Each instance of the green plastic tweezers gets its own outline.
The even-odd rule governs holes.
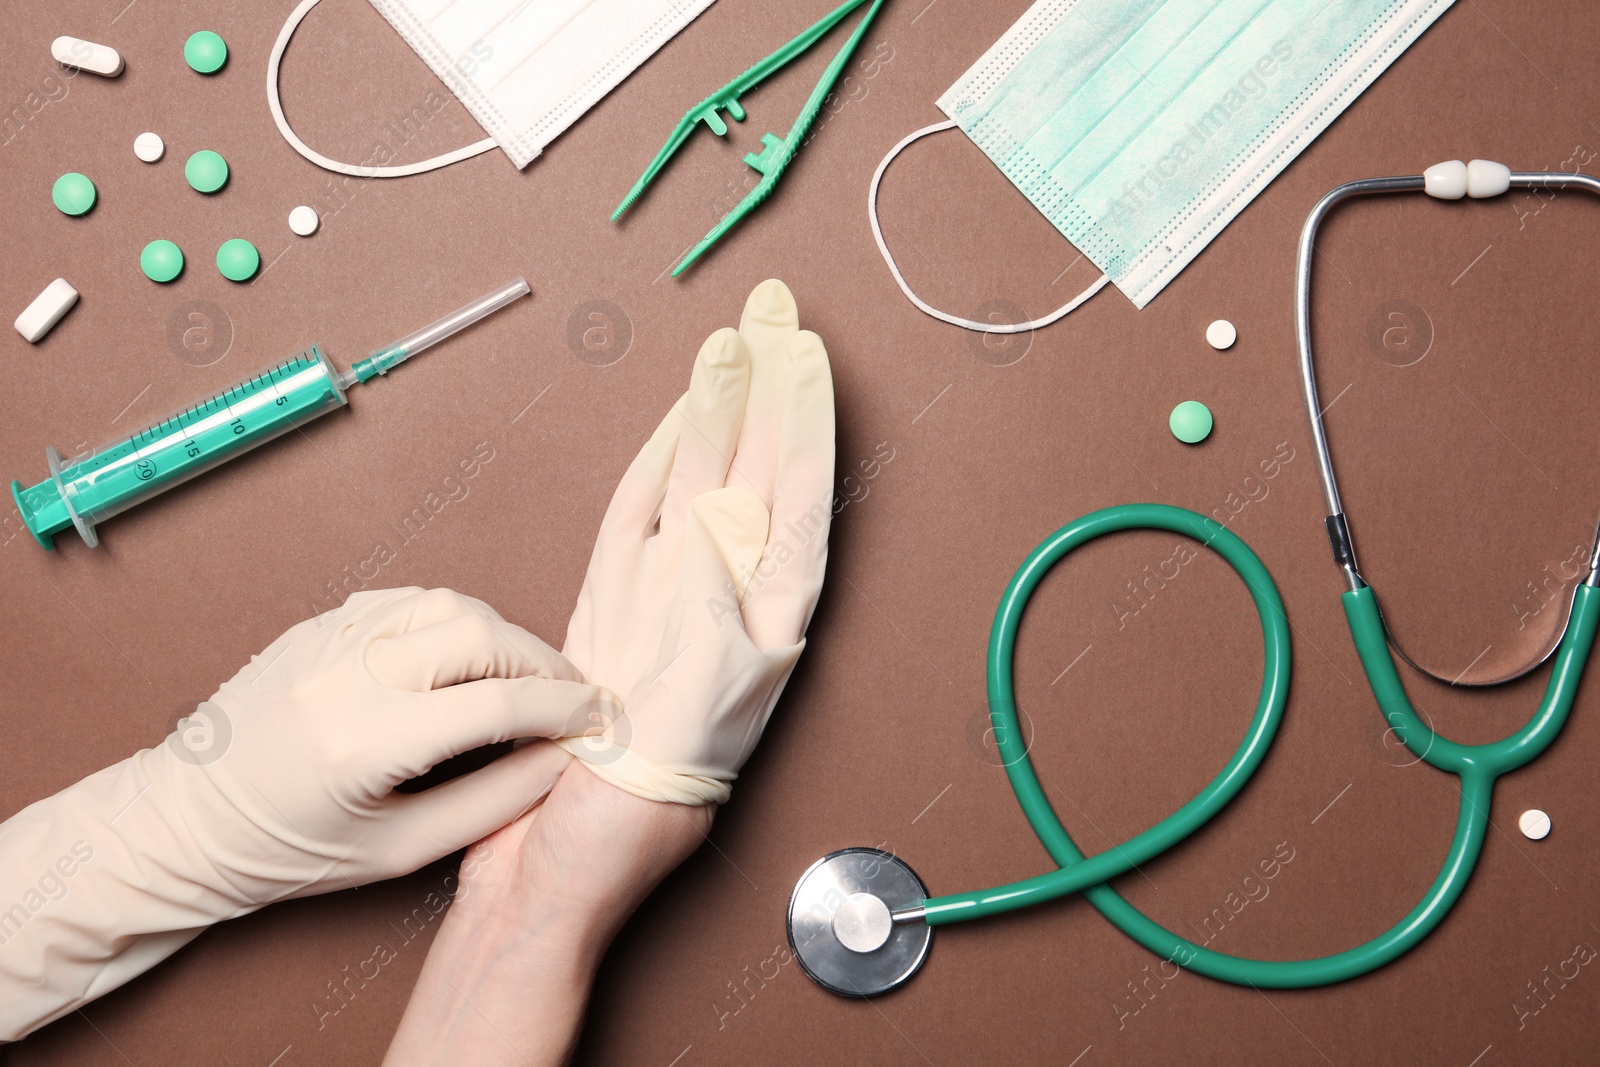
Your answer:
[[[635,202],[702,120],[717,136],[726,136],[729,127],[718,112],[723,109],[735,121],[743,121],[747,114],[738,99],[806,51],[851,12],[862,6],[868,0],[849,0],[689,110],[679,122],[659,152],[613,213],[614,222]],[[860,23],[826,69],[785,137],[768,132],[762,136],[762,151],[746,154],[744,161],[763,176],[759,182],[671,271],[676,277],[773,193],[781,174],[797,152],[822,105],[885,0],[873,0]]]

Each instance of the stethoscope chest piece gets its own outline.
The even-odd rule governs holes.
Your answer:
[[[895,921],[895,914],[919,908],[928,895],[914,871],[892,854],[878,849],[861,847],[837,850],[813,864],[800,879],[792,895],[788,913],[788,938],[793,954],[810,977],[830,991],[847,996],[870,996],[887,992],[910,978],[926,959],[932,928],[922,921]]]

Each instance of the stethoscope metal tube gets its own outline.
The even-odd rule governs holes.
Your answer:
[[[1365,179],[1340,185],[1320,199],[1309,214],[1300,237],[1295,287],[1296,333],[1305,399],[1311,418],[1313,440],[1328,510],[1328,528],[1336,560],[1345,574],[1349,589],[1360,589],[1364,584],[1356,566],[1340,500],[1322,417],[1323,412],[1311,363],[1310,308],[1311,271],[1315,250],[1315,237],[1322,220],[1335,205],[1353,197],[1393,192],[1423,190],[1425,179],[1421,175]]]
[[[1311,270],[1317,227],[1335,205],[1354,196],[1418,190],[1447,199],[1500,195],[1509,188],[1582,188],[1600,195],[1600,179],[1557,172],[1511,172],[1497,163],[1438,164],[1422,176],[1367,179],[1339,186],[1317,202],[1301,233],[1296,281],[1297,336],[1304,391],[1328,508],[1327,525],[1334,554],[1350,588],[1341,596],[1352,638],[1380,711],[1399,738],[1421,761],[1459,777],[1460,807],[1456,829],[1439,874],[1417,905],[1391,929],[1354,948],[1317,959],[1272,961],[1225,955],[1176,935],[1145,916],[1106,882],[1177,843],[1203,825],[1240,790],[1264,757],[1283,714],[1289,678],[1289,630],[1275,585],[1258,558],[1236,535],[1202,515],[1165,505],[1137,504],[1103,509],[1069,524],[1042,542],[1019,568],[1002,596],[991,633],[987,670],[990,713],[1009,779],[1027,818],[1058,868],[1040,876],[978,892],[929,899],[915,873],[897,856],[875,849],[845,849],[818,860],[797,884],[789,909],[789,942],[806,973],[834,992],[861,996],[885,992],[908,980],[924,962],[934,925],[1001,913],[1078,891],[1133,940],[1170,961],[1215,979],[1261,988],[1303,988],[1343,981],[1368,973],[1408,952],[1439,925],[1465,889],[1486,837],[1494,781],[1537,757],[1554,742],[1568,717],[1600,623],[1600,527],[1590,554],[1590,574],[1575,590],[1544,696],[1526,725],[1497,742],[1467,746],[1440,736],[1416,714],[1395,669],[1394,653],[1411,662],[1386,631],[1374,592],[1359,573],[1337,486],[1313,372],[1310,315]],[[1051,808],[1021,737],[1011,673],[1016,637],[1027,601],[1043,576],[1073,548],[1105,533],[1141,528],[1164,529],[1193,537],[1222,554],[1248,586],[1262,620],[1265,649],[1261,699],[1245,739],[1218,777],[1179,810],[1129,841],[1089,858],[1079,850]]]
[[[1426,192],[1440,199],[1458,199],[1463,195],[1477,199],[1499,196],[1511,188],[1538,189],[1581,188],[1600,196],[1600,180],[1586,174],[1559,172],[1512,172],[1496,164],[1474,161],[1469,165],[1456,162],[1431,167],[1428,174],[1364,179],[1340,185],[1321,198],[1306,218],[1299,240],[1295,290],[1296,335],[1302,384],[1327,508],[1326,527],[1336,565],[1340,567],[1349,591],[1368,587],[1357,563],[1350,528],[1341,502],[1314,372],[1311,330],[1311,290],[1316,236],[1323,221],[1335,206],[1354,197],[1402,192]],[[1415,661],[1400,645],[1385,624],[1387,640],[1396,653],[1417,671],[1452,686],[1479,687],[1493,686],[1525,676],[1546,662],[1559,646],[1566,628],[1530,663],[1510,673],[1483,680],[1466,681],[1437,674]],[[1600,523],[1596,527],[1585,585],[1600,586]],[[1468,175],[1475,169],[1479,172],[1476,186]]]

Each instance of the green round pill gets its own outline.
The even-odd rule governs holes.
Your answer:
[[[237,238],[226,241],[219,247],[216,258],[217,267],[221,274],[230,281],[241,282],[249,280],[259,268],[260,258],[257,249],[247,240]]]
[[[160,283],[167,283],[173,280],[183,271],[184,257],[180,248],[170,241],[162,239],[150,242],[143,250],[140,257],[140,266],[145,275],[153,281]]]
[[[217,33],[207,30],[193,33],[184,44],[184,58],[188,65],[198,73],[207,74],[214,73],[224,65],[227,59],[228,51],[224,40]]]
[[[212,150],[202,150],[190,156],[185,166],[185,175],[188,182],[197,191],[208,194],[214,193],[225,185],[229,176],[229,169],[224,157]]]
[[[97,192],[93,182],[85,175],[75,172],[69,172],[59,177],[54,184],[52,191],[52,198],[56,207],[65,214],[72,216],[80,216],[89,211],[96,202]]]
[[[1189,400],[1179,404],[1173,409],[1169,418],[1169,427],[1171,432],[1179,441],[1189,444],[1196,444],[1204,440],[1213,429],[1213,416],[1207,407],[1199,401]]]

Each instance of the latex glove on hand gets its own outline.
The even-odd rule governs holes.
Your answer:
[[[393,788],[453,755],[506,739],[561,736],[583,721],[584,709],[610,696],[590,685],[555,651],[481,602],[447,590],[401,589],[356,593],[342,607],[294,626],[201,705],[167,740],[23,810],[0,827],[0,989],[0,1040],[13,1040],[118,986],[171,954],[213,922],[244,914],[271,902],[354,886],[407,873],[481,838],[525,813],[548,792],[571,758],[552,743],[529,744],[476,771],[420,793],[400,794]]]
[[[759,738],[797,658],[823,581],[832,508],[834,465],[834,405],[828,356],[818,335],[800,330],[794,298],[783,283],[770,279],[751,292],[738,330],[720,329],[701,347],[688,388],[629,467],[604,518],[562,653],[592,682],[620,696],[621,709],[603,731],[558,742],[603,779],[646,799],[689,804],[720,804]]]

